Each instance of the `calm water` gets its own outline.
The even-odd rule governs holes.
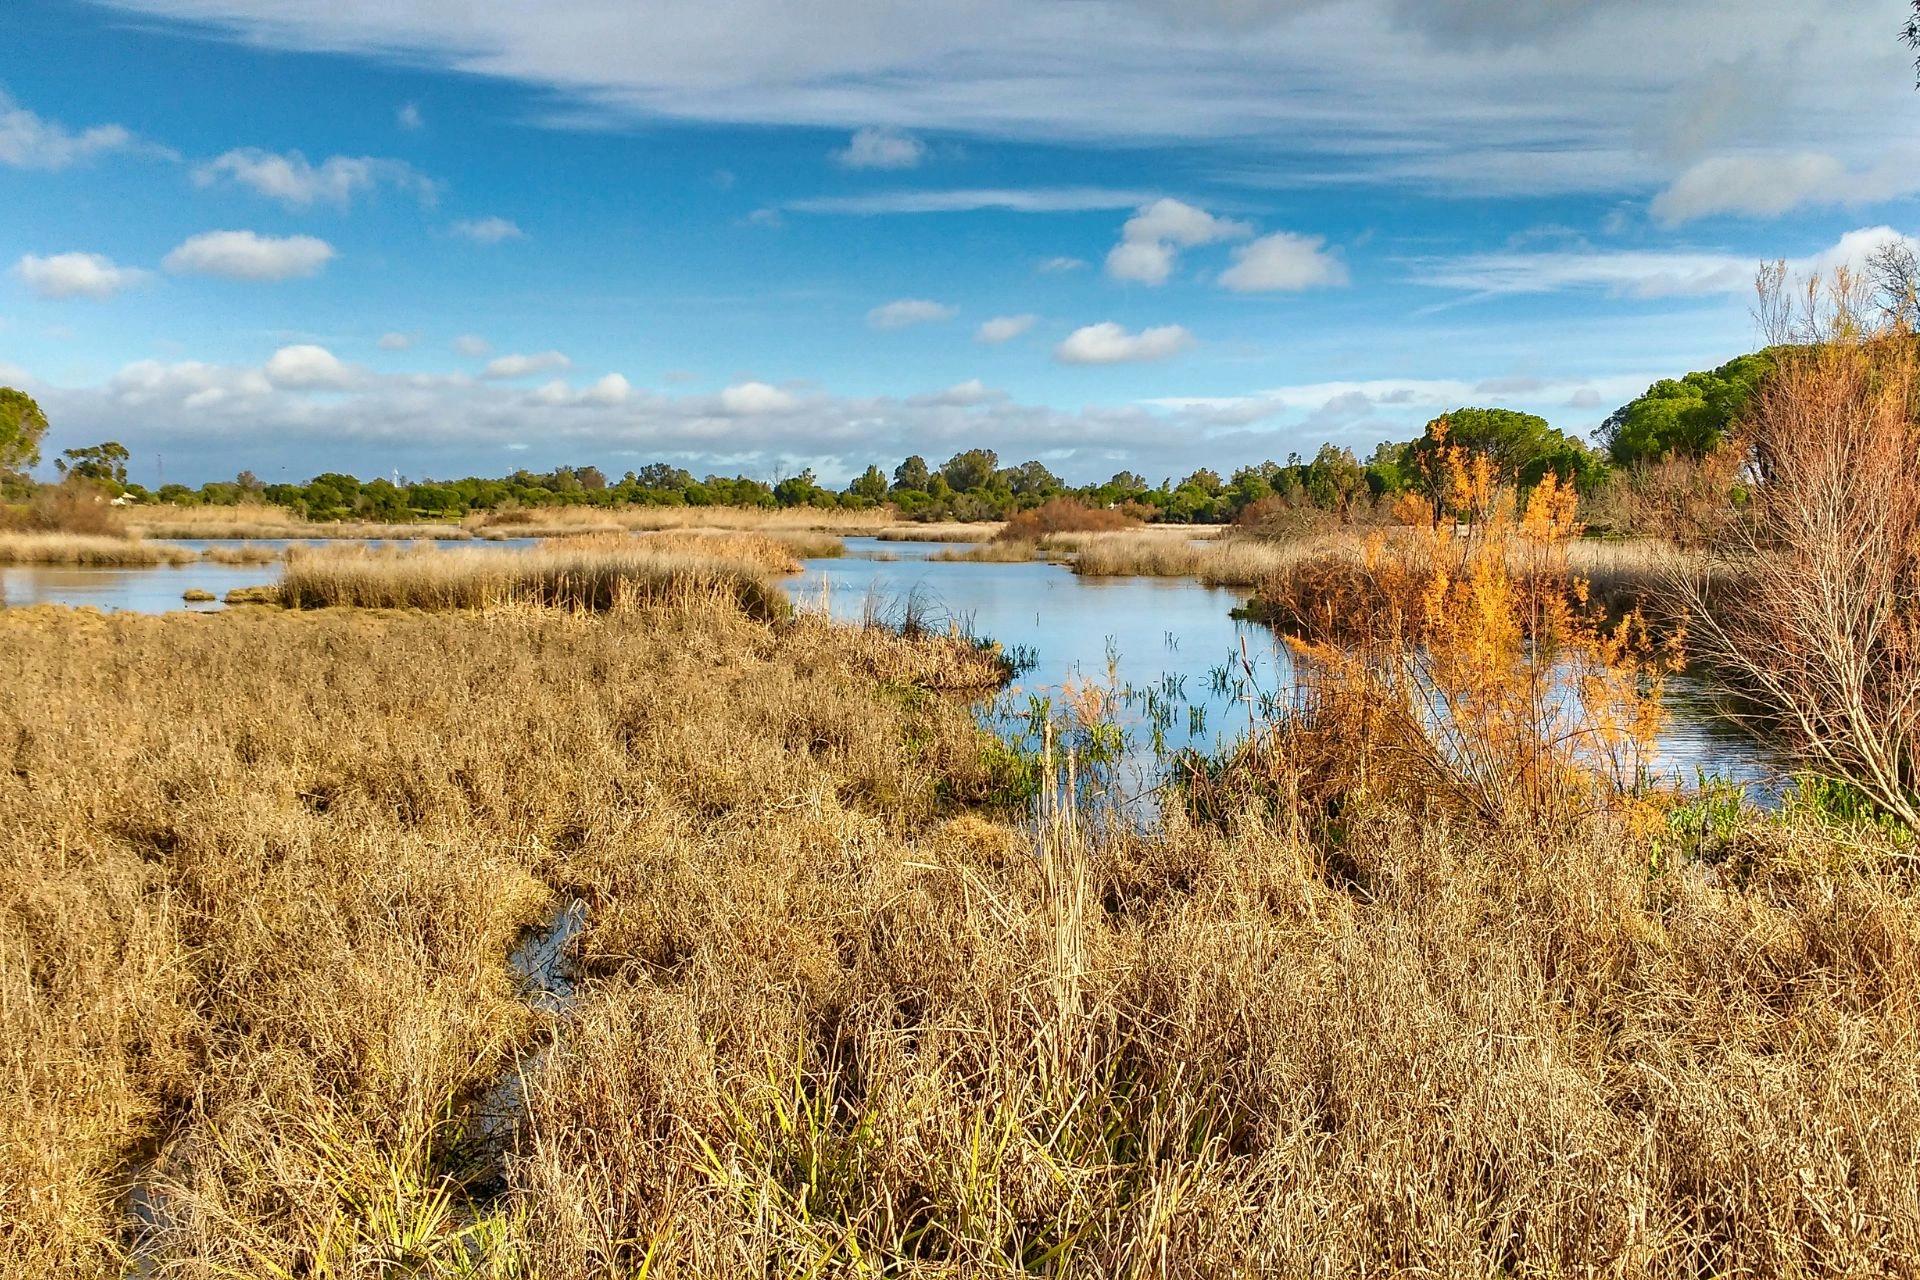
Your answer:
[[[1083,579],[1059,565],[1037,562],[998,564],[934,561],[931,555],[964,546],[848,538],[845,558],[810,561],[788,591],[802,607],[823,608],[842,619],[895,615],[911,598],[921,613],[948,620],[1030,659],[1032,665],[990,710],[997,727],[1011,736],[1021,736],[1035,699],[1048,699],[1057,710],[1068,697],[1096,688],[1128,735],[1130,773],[1144,787],[1157,754],[1185,747],[1213,750],[1243,733],[1264,698],[1284,694],[1291,674],[1287,654],[1270,631],[1229,617],[1245,593],[1174,579]],[[23,566],[0,569],[0,592],[8,605],[48,603],[142,612],[217,608],[227,590],[276,581],[279,564],[231,566],[202,562],[177,567],[93,569]],[[1658,770],[1685,782],[1712,775],[1768,789],[1771,765],[1764,751],[1714,716],[1704,689],[1680,679],[1671,687],[1669,725],[1659,744]],[[217,602],[188,606],[181,595],[191,587],[212,592]],[[459,543],[459,547],[510,548],[530,541]]]
[[[1178,579],[1080,578],[1063,566],[1037,562],[998,564],[935,561],[928,558],[950,546],[849,538],[845,559],[813,561],[791,593],[801,605],[824,605],[835,617],[854,619],[895,608],[911,595],[979,635],[1031,654],[1035,665],[997,702],[993,714],[1003,732],[1020,733],[1022,713],[1037,696],[1059,706],[1070,686],[1095,686],[1111,692],[1119,721],[1128,732],[1130,769],[1138,786],[1150,781],[1156,754],[1185,747],[1212,751],[1245,733],[1251,717],[1261,716],[1263,697],[1284,696],[1292,676],[1288,653],[1271,630],[1230,617],[1247,593]],[[1691,783],[1703,776],[1726,778],[1772,794],[1772,763],[1761,747],[1714,715],[1708,693],[1696,683],[1680,678],[1670,682],[1668,727],[1660,738],[1654,767],[1661,775]]]

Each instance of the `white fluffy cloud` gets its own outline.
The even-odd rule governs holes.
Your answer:
[[[316,166],[299,151],[276,153],[257,148],[239,148],[194,168],[193,181],[203,188],[229,181],[294,209],[306,209],[319,202],[342,208],[349,206],[355,195],[385,185],[409,192],[427,204],[436,197],[436,185],[403,161],[374,157],[331,156]]]
[[[766,383],[757,381],[748,381],[723,388],[718,397],[719,406],[725,413],[746,416],[783,413],[794,409],[799,402],[791,393]]]
[[[896,330],[920,324],[942,321],[950,318],[956,313],[954,308],[936,301],[924,299],[899,299],[874,308],[867,313],[867,322],[871,328],[885,331]]]
[[[117,124],[98,125],[75,131],[57,122],[46,119],[19,105],[4,92],[0,90],[0,164],[18,168],[52,170],[65,168],[100,154],[131,149],[138,145],[133,133]]]
[[[327,241],[303,234],[285,237],[263,236],[249,230],[220,230],[201,234],[187,239],[168,254],[161,264],[170,272],[210,275],[235,280],[267,282],[316,276],[337,254]]]
[[[525,232],[513,221],[497,216],[490,216],[478,219],[456,221],[450,229],[452,234],[477,244],[492,245],[525,238]]]
[[[499,356],[490,361],[482,371],[482,376],[489,379],[517,379],[537,373],[569,368],[572,362],[568,356],[556,350],[528,354],[515,353]]]
[[[404,351],[412,349],[418,341],[418,334],[394,331],[383,334],[378,340],[377,344],[380,349],[386,351]]]
[[[919,138],[896,129],[865,127],[855,131],[846,147],[832,153],[833,161],[842,167],[852,169],[899,170],[917,167],[927,156],[927,146]]]
[[[564,380],[556,379],[537,389],[533,394],[539,403],[547,406],[584,408],[593,407],[610,408],[624,404],[634,392],[629,381],[620,373],[608,373],[585,388],[577,389]]]
[[[1111,278],[1157,286],[1166,283],[1175,264],[1178,250],[1251,235],[1253,227],[1243,222],[1218,217],[1202,209],[1176,199],[1164,197],[1140,207],[1123,226],[1121,241],[1107,254],[1106,271]]]
[[[1317,287],[1346,285],[1349,278],[1346,266],[1338,256],[1325,248],[1324,238],[1276,231],[1234,250],[1234,263],[1219,276],[1219,284],[1236,292],[1296,291]]]
[[[1143,362],[1164,359],[1185,350],[1195,344],[1191,333],[1181,325],[1167,325],[1130,332],[1115,322],[1104,322],[1078,328],[1055,348],[1055,358],[1062,362],[1072,364],[1101,364]]]
[[[353,380],[353,372],[326,348],[313,344],[296,344],[279,348],[264,365],[265,376],[275,387],[290,390],[338,389],[348,386]]]
[[[983,322],[976,331],[976,341],[988,344],[1001,344],[1016,338],[1029,331],[1037,321],[1038,317],[1031,314],[1014,315],[993,317]]]
[[[69,252],[44,257],[28,254],[19,259],[14,268],[15,274],[38,296],[49,299],[89,298],[98,300],[107,298],[143,282],[150,274],[142,269],[118,266],[106,256],[95,253]]]

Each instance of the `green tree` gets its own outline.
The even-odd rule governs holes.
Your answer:
[[[848,488],[848,493],[852,496],[869,502],[878,503],[886,499],[888,488],[887,479],[877,466],[870,465],[861,476],[855,479]]]
[[[10,387],[0,387],[0,473],[23,472],[40,462],[40,442],[48,427],[47,419],[35,400],[26,393]]]
[[[814,502],[819,491],[814,471],[805,468],[801,473],[781,480],[773,488],[773,496],[779,505],[785,507],[804,505]]]
[[[56,468],[62,475],[121,486],[126,484],[129,451],[118,442],[108,441],[97,445],[67,449],[56,463]]]
[[[1498,475],[1517,481],[1522,488],[1532,487],[1549,470],[1568,480],[1577,480],[1595,468],[1589,449],[1576,438],[1554,429],[1539,416],[1508,409],[1463,407],[1429,422],[1420,440],[1415,442],[1415,452],[1425,454],[1438,447],[1437,430],[1442,422],[1447,423],[1447,441],[1490,459]]]
[[[1670,456],[1699,457],[1713,450],[1746,407],[1774,365],[1774,356],[1765,351],[1739,357],[1711,371],[1689,373],[1681,379],[1665,379],[1655,383],[1641,396],[1616,410],[1601,426],[1598,437],[1617,465],[1657,461]]]
[[[1064,486],[1058,477],[1039,461],[1031,460],[1008,469],[1004,474],[1008,489],[1015,496],[1025,498],[1044,498],[1059,492]]]
[[[893,472],[893,489],[927,492],[930,479],[930,471],[924,458],[919,455],[912,455],[903,461]]]
[[[951,489],[957,492],[965,492],[986,487],[998,468],[997,453],[988,449],[972,449],[954,455],[941,467],[941,472]]]

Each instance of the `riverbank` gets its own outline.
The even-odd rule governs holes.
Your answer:
[[[0,1270],[56,1277],[99,1274],[136,1235],[125,1187],[143,1187],[142,1259],[199,1273],[352,1272],[387,1264],[403,1232],[415,1271],[698,1276],[923,1267],[1012,1276],[1051,1250],[1057,1274],[1113,1275],[1152,1257],[1169,1272],[1891,1273],[1920,1249],[1912,1135],[1920,1130],[1919,1014],[1920,892],[1871,828],[1830,832],[1809,814],[1719,813],[1708,840],[1684,810],[1656,826],[1604,817],[1557,835],[1496,834],[1377,801],[1349,804],[1331,826],[1254,803],[1198,824],[1170,805],[1152,831],[1101,824],[1058,800],[1035,820],[1009,804],[1032,777],[935,686],[954,645],[805,620],[771,623],[712,600],[586,616],[537,608],[474,614],[255,610],[148,618],[41,609],[0,612],[0,736],[13,753],[1,776],[0,1149],[12,1153]],[[508,955],[564,902],[581,903],[570,1000],[555,1012],[517,988]],[[500,1160],[475,1135],[477,1103],[518,1071],[525,1101]]]

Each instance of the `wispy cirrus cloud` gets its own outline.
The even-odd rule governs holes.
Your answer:
[[[401,160],[366,156],[331,156],[315,164],[298,151],[277,153],[257,148],[239,148],[194,167],[193,182],[202,188],[232,184],[299,211],[321,203],[346,209],[357,195],[385,186],[400,190],[429,205],[437,199],[438,185]]]
[[[871,328],[884,331],[897,330],[917,325],[947,320],[957,313],[952,306],[934,300],[909,298],[896,300],[873,308],[867,315],[867,323]]]
[[[451,234],[475,244],[489,246],[526,238],[526,233],[513,221],[496,215],[480,218],[456,221],[450,228]]]
[[[1133,207],[1152,197],[1139,192],[1098,187],[1072,186],[1067,187],[932,189],[879,192],[854,196],[810,197],[787,201],[779,207],[786,211],[805,214],[898,215],[976,212],[989,210],[1032,214],[1086,212]]]
[[[25,108],[0,88],[0,164],[20,169],[61,170],[113,152],[140,152],[169,158],[174,154],[163,147],[143,141],[122,124],[98,124],[75,129]]]
[[[1414,283],[1486,297],[1583,291],[1641,300],[1742,294],[1751,290],[1761,262],[1757,257],[1707,249],[1615,250],[1585,247],[1540,251],[1504,251],[1463,255],[1415,264],[1411,277]],[[1889,226],[1877,226],[1848,232],[1832,245],[1788,260],[1789,271],[1801,276],[1843,265],[1859,268],[1880,245],[1911,238]]]

